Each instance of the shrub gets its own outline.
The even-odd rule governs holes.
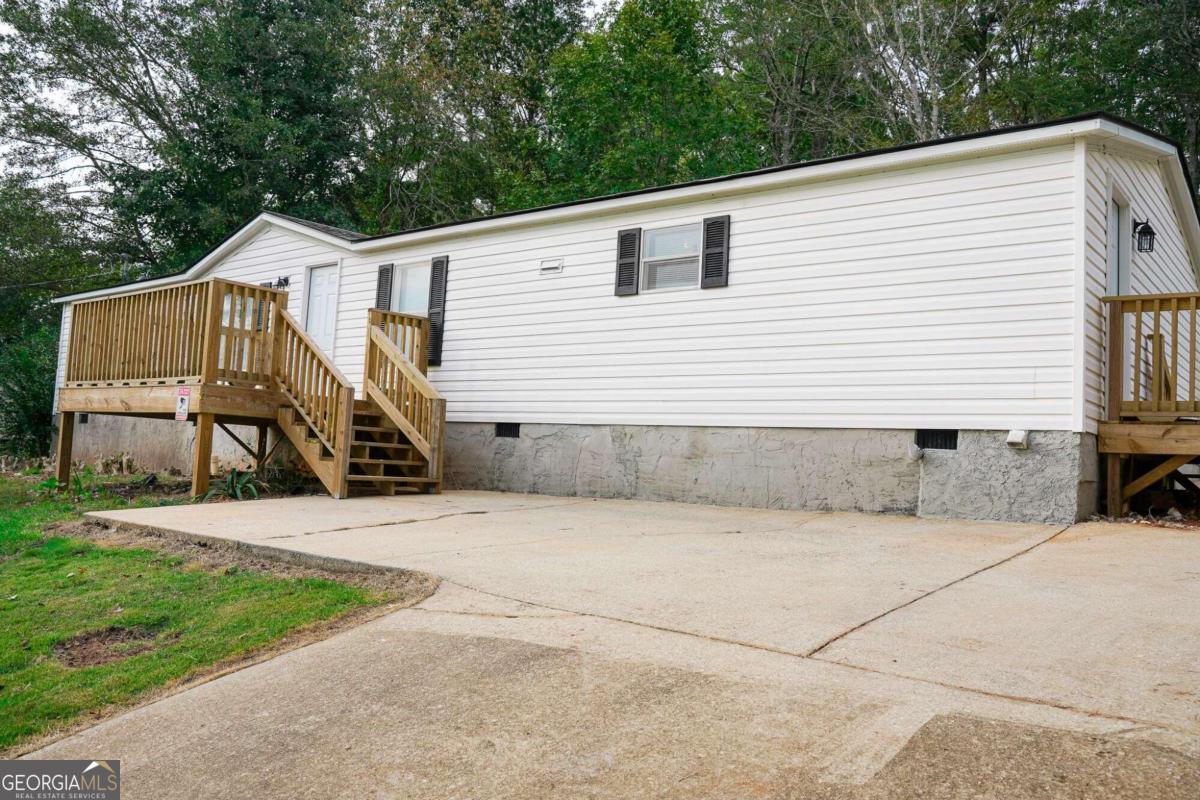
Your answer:
[[[0,347],[0,452],[18,456],[39,456],[48,454],[53,426],[53,395],[57,362],[57,329],[42,328],[23,338]]]

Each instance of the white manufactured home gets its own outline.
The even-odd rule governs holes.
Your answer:
[[[1111,504],[1126,505],[1139,491],[1186,480],[1179,470],[1200,454],[1195,372],[1200,220],[1177,146],[1151,132],[1102,114],[640,191],[379,236],[370,236],[264,212],[182,274],[65,297],[59,374],[60,464],[124,452],[145,466],[191,468],[199,492],[220,459],[269,457],[269,430],[288,441],[333,494],[472,488],[806,509],[852,509],[977,518],[1067,521],[1094,513],[1104,484]],[[257,427],[260,444],[242,441]]]

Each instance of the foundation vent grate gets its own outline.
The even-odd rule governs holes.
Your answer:
[[[922,449],[953,450],[958,450],[958,431],[941,429],[922,429],[916,431],[915,444]]]
[[[519,438],[520,434],[520,423],[504,422],[500,422],[495,424],[495,438]]]

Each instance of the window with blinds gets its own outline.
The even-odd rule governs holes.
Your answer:
[[[654,230],[644,230],[642,238],[642,291],[665,289],[695,287],[699,285],[701,242],[701,225],[688,225]]]

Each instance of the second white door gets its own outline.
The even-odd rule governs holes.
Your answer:
[[[308,296],[305,323],[307,333],[326,354],[332,357],[333,353],[336,327],[338,270],[335,266],[313,267],[309,272]]]

